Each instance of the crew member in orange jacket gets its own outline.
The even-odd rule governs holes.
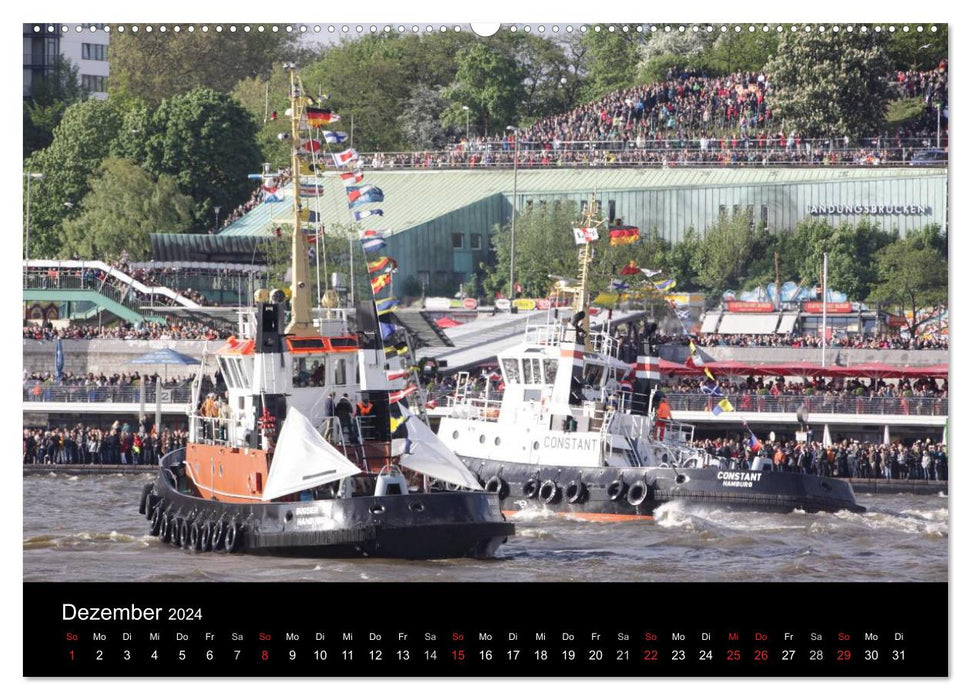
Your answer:
[[[663,441],[665,432],[665,426],[671,419],[671,410],[664,394],[660,394],[658,406],[656,410],[655,421],[655,432],[658,440]]]

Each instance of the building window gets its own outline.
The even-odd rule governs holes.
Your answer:
[[[94,93],[97,92],[106,92],[106,76],[82,75],[81,78],[81,82],[82,88],[88,92]]]
[[[451,235],[452,239],[452,243],[453,249],[461,249],[465,247],[464,242],[464,233],[454,233],[454,231]]]
[[[615,221],[616,217],[616,200],[608,200],[608,221]]]
[[[482,250],[482,234],[474,233],[470,235],[470,248],[473,250]]]
[[[82,46],[82,59],[88,60],[105,61],[107,60],[107,45],[83,43]]]
[[[767,205],[761,205],[760,212],[760,221],[762,230],[768,230],[768,222],[767,224],[768,216],[768,209]]]

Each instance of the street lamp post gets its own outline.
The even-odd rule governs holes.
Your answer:
[[[217,205],[214,206],[215,216],[215,224],[214,233],[218,233],[219,219],[219,214],[222,206]]]
[[[509,296],[510,300],[514,299],[515,291],[514,285],[515,283],[515,242],[516,220],[518,197],[518,131],[517,127],[507,125],[506,130],[512,132],[514,137],[514,187],[512,205],[511,223]],[[515,306],[511,304],[510,312],[515,312]]]
[[[470,109],[467,105],[462,107],[466,114],[466,140],[468,143],[469,137]]]
[[[941,118],[941,104],[939,100],[935,105],[937,110],[937,126],[936,147],[940,150],[940,140]]]
[[[31,185],[32,180],[44,180],[44,173],[26,173],[27,182],[26,195],[26,207],[25,226],[26,232],[24,250],[25,270],[29,265],[29,247],[30,225]]]

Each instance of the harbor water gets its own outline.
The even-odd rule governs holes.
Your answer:
[[[154,478],[148,475],[44,475],[24,475],[23,548],[25,581],[225,581],[281,582],[301,581],[466,582],[501,581],[530,582],[568,581],[715,582],[764,581],[944,582],[948,575],[948,497],[944,494],[856,494],[867,512],[761,514],[732,512],[717,507],[667,504],[659,509],[656,520],[609,523],[580,522],[541,512],[515,515],[517,532],[492,560],[405,561],[370,559],[307,559],[192,552],[176,549],[149,535],[149,522],[136,510],[142,487]]]

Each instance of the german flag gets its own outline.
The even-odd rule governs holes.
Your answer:
[[[341,117],[328,109],[308,107],[305,112],[307,123],[312,127],[319,127],[339,121]]]
[[[639,228],[631,226],[613,226],[609,228],[610,244],[612,246],[624,245],[636,243],[639,239]]]

